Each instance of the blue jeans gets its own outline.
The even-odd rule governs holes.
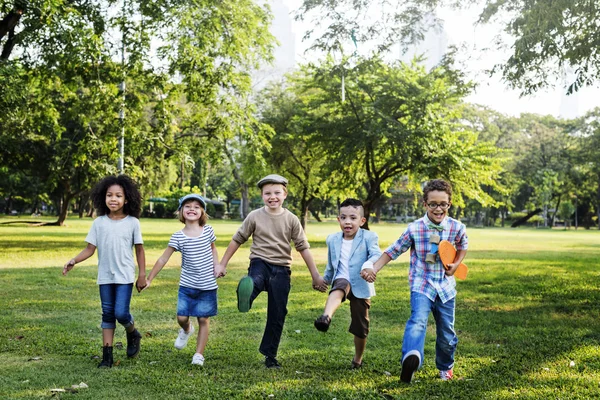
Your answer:
[[[131,300],[133,284],[130,284],[103,284],[99,285],[102,310],[102,322],[101,327],[104,329],[116,329],[116,321],[117,321],[126,328],[134,324],[132,315],[130,313],[130,300]]]
[[[434,315],[436,326],[436,367],[440,370],[448,370],[453,368],[454,362],[454,355],[458,341],[454,328],[455,314],[455,300],[454,298],[443,304],[437,296],[435,301],[431,301],[426,295],[415,292],[411,292],[411,315],[406,324],[403,341],[402,352],[402,360],[409,351],[419,351],[422,366],[424,358],[424,347],[428,317],[431,311]]]
[[[255,258],[251,260],[248,275],[252,278],[254,285],[254,289],[250,299],[251,304],[261,291],[267,291],[268,295],[267,314],[267,320],[265,329],[259,350],[264,356],[276,357],[280,341],[287,312],[287,306],[288,298],[291,287],[291,269],[286,266],[280,266],[271,264],[261,259]]]

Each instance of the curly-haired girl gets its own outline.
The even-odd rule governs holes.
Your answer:
[[[139,271],[136,287],[138,291],[146,286],[145,275],[145,255],[138,217],[140,216],[142,201],[141,195],[134,181],[126,175],[107,176],[95,186],[90,195],[99,217],[95,219],[86,239],[87,247],[65,264],[62,272],[65,276],[76,264],[90,258],[98,247],[98,282],[102,307],[103,357],[98,367],[110,368],[113,364],[113,337],[117,321],[125,327],[127,335],[127,356],[131,358],[139,355],[141,335],[135,327],[133,318],[129,311],[135,271],[132,249],[134,245]]]

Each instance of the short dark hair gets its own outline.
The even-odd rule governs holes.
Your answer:
[[[363,204],[360,200],[352,198],[348,198],[342,202],[339,206],[340,210],[343,207],[350,207],[359,208],[360,210],[361,215],[364,216],[364,208]]]
[[[141,214],[142,206],[142,197],[137,185],[128,175],[119,175],[117,176],[107,176],[94,186],[91,192],[90,197],[96,210],[98,216],[102,216],[111,213],[106,204],[106,194],[109,187],[114,185],[118,185],[122,187],[127,201],[124,205],[123,210],[124,214],[139,218]]]
[[[435,191],[446,192],[450,202],[452,199],[452,186],[446,181],[442,179],[433,179],[428,182],[423,189],[423,201],[426,202],[428,201],[428,195],[431,191]]]

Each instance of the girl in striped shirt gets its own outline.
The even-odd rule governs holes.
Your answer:
[[[209,317],[217,315],[217,287],[216,278],[224,276],[225,272],[219,267],[217,250],[215,245],[216,237],[212,227],[206,224],[208,217],[205,211],[206,203],[202,196],[195,194],[189,194],[179,199],[179,220],[186,225],[182,230],[176,232],[171,236],[168,246],[160,258],[156,262],[147,279],[146,289],[150,286],[152,281],[158,274],[176,250],[182,253],[181,271],[177,309],[177,321],[181,328],[175,343],[175,347],[180,350],[186,346],[189,338],[194,331],[194,326],[190,321],[190,317],[197,317],[199,326],[197,337],[196,350],[192,360],[192,364],[201,366],[205,363],[203,354],[209,336]]]

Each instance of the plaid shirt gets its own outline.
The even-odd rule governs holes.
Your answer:
[[[397,241],[386,249],[385,253],[393,260],[411,248],[410,259],[409,284],[412,291],[426,295],[430,300],[435,301],[436,295],[444,303],[456,296],[456,282],[454,277],[445,275],[445,270],[438,256],[434,264],[425,263],[426,256],[430,249],[429,239],[432,233],[438,233],[441,240],[446,240],[454,244],[457,250],[467,250],[468,242],[465,225],[458,221],[449,217],[445,218],[440,225],[445,229],[441,232],[428,227],[430,221],[427,215],[411,223]]]

